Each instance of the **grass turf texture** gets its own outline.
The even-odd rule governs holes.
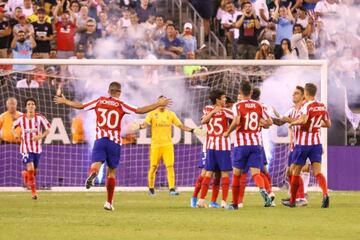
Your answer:
[[[115,212],[108,212],[102,208],[107,193],[70,193],[40,192],[38,201],[32,200],[29,192],[1,192],[0,197],[0,239],[10,240],[15,239],[50,239],[54,240],[75,239],[98,239],[102,240],[111,239],[158,239],[227,239],[274,239],[278,240],[285,239],[360,239],[360,192],[331,192],[331,205],[329,209],[320,209],[321,197],[320,193],[310,193],[310,206],[292,209],[281,206],[279,199],[286,196],[285,192],[277,193],[277,208],[263,208],[259,193],[245,193],[245,207],[237,211],[231,211],[220,209],[191,209],[189,205],[190,193],[183,193],[177,197],[170,196],[165,192],[158,192],[155,197],[150,197],[144,192],[131,193],[127,192],[116,192],[115,197]],[[292,237],[295,232],[296,236]]]

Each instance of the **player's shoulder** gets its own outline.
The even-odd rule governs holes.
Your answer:
[[[212,105],[207,105],[203,108],[203,112],[206,113],[208,113],[212,111],[214,108],[214,106]]]
[[[232,116],[233,113],[231,109],[227,108],[223,107],[225,108],[222,108],[222,112],[223,111],[228,114],[231,114]]]

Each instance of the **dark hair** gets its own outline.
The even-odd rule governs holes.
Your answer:
[[[25,101],[25,107],[26,107],[28,102],[30,101],[34,102],[34,103],[36,107],[37,103],[35,99],[31,97],[29,99],[28,97]]]
[[[226,103],[231,104],[236,102],[230,97],[226,96]]]
[[[248,4],[252,5],[251,2],[247,1],[245,3],[244,1],[241,5],[241,10],[244,9],[245,5]]]
[[[108,91],[111,93],[117,92],[117,91],[121,90],[121,84],[118,82],[111,82],[109,85]]]
[[[174,27],[172,28],[176,29],[175,25],[171,23],[166,25],[166,29],[167,31],[168,27]]]
[[[311,83],[306,83],[305,86],[305,90],[310,96],[314,97],[316,94],[317,90],[317,86],[315,84]]]
[[[39,8],[37,11],[38,14],[46,14],[46,12],[44,8]]]
[[[294,24],[293,27],[293,33],[296,27],[300,27],[302,31],[304,31],[304,27],[300,24],[296,23],[298,24]]]
[[[221,99],[221,96],[225,95],[225,92],[222,90],[212,90],[209,94],[209,98],[212,104],[216,104],[216,101],[217,99]]]
[[[260,100],[261,91],[260,88],[256,87],[254,87],[252,92],[251,99],[256,101]]]
[[[252,87],[249,81],[245,80],[244,79],[241,83],[240,88],[240,92],[243,96],[247,97],[250,96],[252,88]]]
[[[290,52],[292,52],[291,43],[289,39],[285,38],[281,40],[280,47],[285,40],[286,43],[287,41],[288,48]],[[284,52],[281,46],[280,49],[280,54],[281,52],[280,57],[280,58],[284,56]]]
[[[18,34],[20,33],[24,33],[25,35],[25,31],[24,30],[20,30],[19,29]]]
[[[160,99],[166,97],[163,95],[161,95],[157,98]]]
[[[154,17],[159,18],[163,18],[161,19],[165,20],[164,16],[159,14]]]
[[[304,88],[301,86],[296,86],[297,91],[298,89],[303,95],[304,93]]]

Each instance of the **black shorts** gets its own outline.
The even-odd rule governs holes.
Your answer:
[[[191,3],[194,7],[199,13],[201,17],[205,19],[209,19],[212,18],[213,13],[212,8],[212,1],[206,0],[191,0]]]

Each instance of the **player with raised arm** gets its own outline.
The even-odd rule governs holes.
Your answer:
[[[58,104],[64,104],[76,109],[94,110],[96,114],[96,140],[95,140],[92,152],[92,162],[88,177],[85,182],[85,186],[88,190],[92,186],[95,179],[102,164],[102,163],[107,162],[107,180],[106,184],[107,192],[107,201],[104,206],[104,209],[114,211],[113,202],[113,198],[116,181],[116,170],[119,164],[121,147],[121,121],[124,115],[127,114],[134,113],[141,114],[149,112],[159,107],[164,107],[171,103],[171,99],[163,98],[159,99],[157,102],[150,105],[138,108],[128,104],[120,100],[121,90],[121,85],[117,82],[111,82],[108,88],[108,96],[102,96],[83,104],[83,103],[71,101],[62,96],[55,96],[54,101]]]
[[[300,86],[296,86],[292,96],[292,100],[294,104],[284,115],[280,115],[274,108],[274,112],[277,118],[273,119],[275,125],[281,126],[286,123],[290,123],[295,120],[299,117],[299,113],[301,108],[304,103],[304,88]],[[291,183],[292,175],[292,171],[294,166],[293,157],[294,147],[296,144],[295,138],[298,134],[301,126],[294,126],[289,128],[290,146],[290,150],[288,160],[288,166],[286,172],[287,177],[288,175],[288,181],[290,185]],[[296,199],[296,206],[307,206],[307,201],[304,194],[304,183],[302,177],[300,177],[299,182],[299,186]],[[285,199],[282,199],[282,201],[290,201],[290,197]]]
[[[17,118],[14,122],[12,127],[12,131],[15,137],[21,139],[20,152],[23,157],[23,162],[26,166],[26,169],[28,178],[27,180],[28,186],[31,190],[32,194],[32,199],[36,200],[38,196],[36,189],[36,178],[37,170],[39,165],[40,155],[42,151],[42,139],[46,137],[49,133],[50,124],[48,120],[42,115],[35,112],[37,104],[35,98],[29,98],[25,100],[26,113]],[[15,130],[18,126],[21,130],[21,137]]]
[[[272,120],[267,114],[260,103],[251,99],[252,89],[251,84],[247,81],[242,81],[240,88],[240,101],[233,106],[234,119],[224,136],[228,137],[232,131],[236,129],[236,133],[233,163],[233,174],[232,189],[233,201],[229,208],[234,210],[238,209],[240,177],[246,168],[249,168],[255,183],[259,188],[260,193],[265,202],[264,207],[270,207],[272,203],[271,199],[265,189],[264,181],[260,174],[260,170],[264,164],[261,156],[262,152],[261,146],[262,140],[260,130],[260,121],[265,128],[272,124]]]
[[[151,135],[150,158],[150,167],[148,173],[148,179],[149,195],[155,195],[155,183],[156,173],[160,163],[160,160],[163,159],[165,165],[167,170],[168,185],[169,189],[169,194],[173,196],[179,195],[175,188],[174,151],[174,145],[172,141],[172,126],[174,125],[184,131],[190,132],[194,132],[194,129],[184,126],[182,122],[178,118],[175,113],[169,110],[164,106],[163,106],[147,114],[144,122],[138,126],[140,129],[144,129],[151,125]],[[157,99],[162,99],[166,97],[161,96]]]
[[[299,132],[296,137],[296,145],[293,154],[294,167],[292,171],[291,188],[291,197],[289,201],[283,201],[283,205],[290,207],[295,207],[296,196],[299,186],[301,169],[305,164],[308,157],[311,163],[314,175],[316,178],[323,193],[322,208],[329,208],[329,199],[326,179],[321,172],[321,159],[323,151],[321,142],[320,133],[321,126],[327,128],[331,127],[331,122],[325,105],[315,99],[317,87],[314,83],[307,83],[304,90],[305,102],[300,111],[300,117],[297,119],[291,122],[290,127],[300,125]]]
[[[207,125],[207,140],[205,169],[206,171],[205,176],[202,182],[200,198],[197,203],[197,207],[205,207],[205,199],[210,183],[211,178],[215,172],[221,171],[221,180],[222,196],[221,207],[225,208],[228,195],[230,181],[229,177],[229,173],[232,169],[231,162],[231,143],[230,138],[225,138],[223,135],[227,130],[229,126],[229,119],[233,120],[233,115],[231,110],[225,108],[226,102],[226,96],[224,91],[220,90],[214,90],[210,92],[209,98],[211,101],[212,105],[205,106],[201,123]],[[213,198],[209,207],[219,208],[219,206]]]

